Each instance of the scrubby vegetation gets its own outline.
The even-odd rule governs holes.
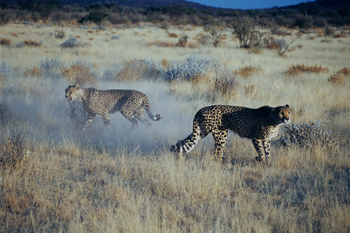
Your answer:
[[[350,39],[343,37],[341,42],[323,43],[323,28],[302,32],[298,28],[258,29],[265,41],[248,49],[241,48],[240,42],[229,27],[183,25],[140,23],[144,16],[129,21],[129,17],[141,14],[126,8],[126,15],[120,16],[118,10],[108,16],[108,20],[126,23],[117,26],[110,24],[94,25],[87,21],[83,28],[73,20],[64,26],[65,40],[58,39],[55,34],[56,26],[51,26],[50,17],[60,19],[59,11],[51,11],[45,26],[40,23],[13,24],[9,23],[0,27],[0,38],[10,38],[11,42],[0,47],[0,232],[11,232],[195,232],[350,232],[350,159],[349,155],[350,127],[349,56],[341,49],[348,49]],[[251,142],[230,133],[224,154],[238,163],[226,168],[212,157],[212,140],[209,136],[182,160],[178,161],[169,151],[169,146],[190,133],[194,114],[202,107],[215,104],[228,104],[255,108],[265,105],[276,106],[288,104],[292,107],[292,123],[282,128],[279,136],[272,143],[272,166],[264,166],[255,161],[255,151]],[[144,92],[149,98],[153,111],[164,117],[153,125],[152,131],[141,125],[131,135],[125,137],[132,124],[116,113],[111,116],[110,131],[105,130],[101,117],[97,116],[89,129],[80,131],[87,117],[80,102],[68,102],[64,95],[65,87],[76,82],[100,89],[134,89]],[[274,42],[281,40],[290,41],[297,38],[282,58],[269,51]],[[214,46],[213,30],[217,30],[220,42]],[[180,38],[187,36],[186,46],[176,46]],[[24,40],[40,43],[40,46],[26,46]],[[207,43],[201,43],[201,36],[212,36]],[[334,28],[334,35],[348,29]],[[161,46],[161,41],[166,41],[173,46]],[[308,25],[309,21],[299,20],[300,25]],[[292,23],[291,19],[281,17],[285,23]],[[162,17],[168,13],[159,12],[155,17]],[[173,13],[171,20],[182,20]],[[84,11],[75,13],[83,18]],[[259,11],[246,11],[258,15]],[[89,46],[76,46],[75,42]],[[215,18],[205,17],[215,22]]]

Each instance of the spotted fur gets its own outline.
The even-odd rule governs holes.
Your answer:
[[[149,101],[146,95],[141,92],[133,90],[98,90],[94,88],[82,88],[77,84],[66,87],[65,93],[65,97],[68,98],[68,101],[77,100],[83,103],[83,108],[88,114],[88,119],[85,123],[83,130],[84,130],[92,123],[93,119],[96,115],[101,115],[105,125],[108,126],[110,121],[109,114],[120,111],[122,115],[132,123],[132,130],[138,127],[138,120],[149,127],[153,126],[146,118],[144,115],[145,110],[150,119],[157,121],[162,117],[158,114],[154,116],[151,112]]]
[[[176,145],[171,146],[170,150],[177,153],[181,157],[183,152],[188,153],[197,145],[199,140],[211,133],[215,141],[214,156],[224,163],[228,161],[223,156],[223,149],[225,146],[228,134],[228,129],[236,133],[241,137],[251,139],[258,154],[257,160],[261,162],[265,160],[268,164],[270,157],[270,140],[278,134],[278,129],[280,125],[289,123],[291,114],[291,111],[288,105],[284,106],[274,107],[264,106],[257,109],[242,107],[222,105],[215,105],[202,108],[195,115],[193,123],[193,130],[191,134],[183,140],[178,141]]]

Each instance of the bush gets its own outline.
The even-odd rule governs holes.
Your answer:
[[[240,43],[240,47],[247,48],[251,47],[250,46],[251,39],[253,36],[253,20],[250,18],[245,17],[241,19],[232,23],[234,31],[233,33],[238,39]]]
[[[218,71],[219,67],[219,63],[217,59],[211,57],[203,56],[198,56],[194,55],[194,56],[187,57],[185,61],[183,63],[176,65],[178,64],[172,65],[170,66],[166,73],[166,79],[169,81],[175,80],[188,81],[192,79],[197,76],[204,76],[209,72],[214,72]]]
[[[327,122],[321,123],[315,123],[310,121],[309,124],[305,122],[289,125],[285,125],[283,130],[284,136],[280,138],[277,142],[281,145],[286,147],[290,146],[294,146],[312,148],[318,146],[327,150],[331,150],[338,146],[340,141],[340,133],[333,133],[331,130],[327,129]]]
[[[61,28],[56,28],[54,32],[55,36],[55,38],[62,39],[65,37],[65,30],[64,32],[63,27],[59,27]]]
[[[236,77],[233,72],[230,72],[226,69],[222,69],[224,70],[219,70],[216,74],[213,89],[214,92],[219,93],[222,95],[229,95],[233,93],[238,84],[237,78]]]
[[[6,167],[17,168],[17,166],[22,164],[26,159],[28,157],[29,153],[27,145],[27,140],[28,130],[22,129],[12,129],[10,133],[10,136],[6,144],[1,146],[0,153],[0,163],[1,165],[5,165]]]
[[[77,83],[81,85],[81,86],[90,85],[96,86],[97,84],[97,78],[95,77],[94,76],[88,67],[82,64],[74,64],[69,68],[67,68],[62,71],[62,75],[70,82],[73,83]]]
[[[7,64],[7,61],[1,61],[0,59],[0,74],[4,76],[7,76],[8,77],[11,70],[11,66]]]
[[[182,37],[178,40],[178,41],[176,45],[178,47],[185,47],[187,43],[188,39],[188,36],[184,36]]]
[[[56,56],[57,57],[51,58],[46,58],[45,60],[41,60],[40,65],[41,69],[46,71],[50,71],[54,69],[58,69],[66,67],[66,61]]]
[[[289,48],[295,40],[292,36],[290,43],[283,39],[277,39],[270,44],[269,44],[268,48],[270,49],[276,54],[280,56],[284,56],[286,52],[287,52]]]
[[[72,48],[85,47],[89,47],[92,45],[89,43],[87,43],[77,39],[78,38],[73,37],[69,37],[71,38],[68,38],[65,42],[61,44],[61,47],[68,48]]]
[[[159,78],[163,71],[162,64],[150,58],[145,58],[147,59],[142,59],[140,60],[134,59],[127,61],[123,62],[125,67],[116,75],[116,79],[118,79],[127,82],[133,82],[143,80],[150,79],[154,80]]]
[[[335,32],[335,29],[331,27],[326,27],[325,29],[324,36],[326,37],[330,37],[334,36]]]

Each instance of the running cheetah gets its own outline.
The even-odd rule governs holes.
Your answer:
[[[93,119],[97,114],[102,116],[105,125],[108,126],[110,121],[108,114],[120,111],[122,115],[132,123],[132,127],[130,131],[138,127],[138,120],[150,127],[153,125],[144,117],[144,109],[151,120],[157,121],[161,119],[161,115],[157,114],[156,116],[152,115],[148,98],[144,93],[133,90],[98,90],[94,88],[82,88],[77,84],[68,86],[65,90],[65,96],[69,102],[73,100],[77,100],[83,103],[83,108],[88,114],[88,119],[85,123],[83,130],[84,130],[92,123]]]
[[[189,153],[197,144],[199,140],[207,136],[209,133],[213,135],[215,142],[214,156],[224,163],[228,162],[223,156],[223,149],[227,140],[228,130],[230,130],[236,133],[241,137],[251,139],[258,154],[257,160],[261,162],[265,160],[268,165],[270,158],[270,139],[277,136],[279,125],[290,123],[291,110],[288,105],[284,106],[274,107],[264,106],[257,109],[254,109],[243,107],[223,105],[215,105],[213,106],[208,106],[201,109],[195,115],[193,123],[193,131],[188,137],[183,140],[178,141],[176,145],[171,146],[170,150],[178,153],[179,157],[181,157],[183,152]]]

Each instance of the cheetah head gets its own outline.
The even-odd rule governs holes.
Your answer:
[[[273,113],[274,116],[278,123],[282,123],[287,124],[290,122],[291,114],[291,110],[288,104],[284,106],[280,106],[272,109]]]
[[[79,85],[79,84],[75,83],[77,84],[69,86],[65,89],[65,97],[69,99],[68,100],[70,103],[71,101],[76,99],[79,100],[82,98],[82,90]]]

